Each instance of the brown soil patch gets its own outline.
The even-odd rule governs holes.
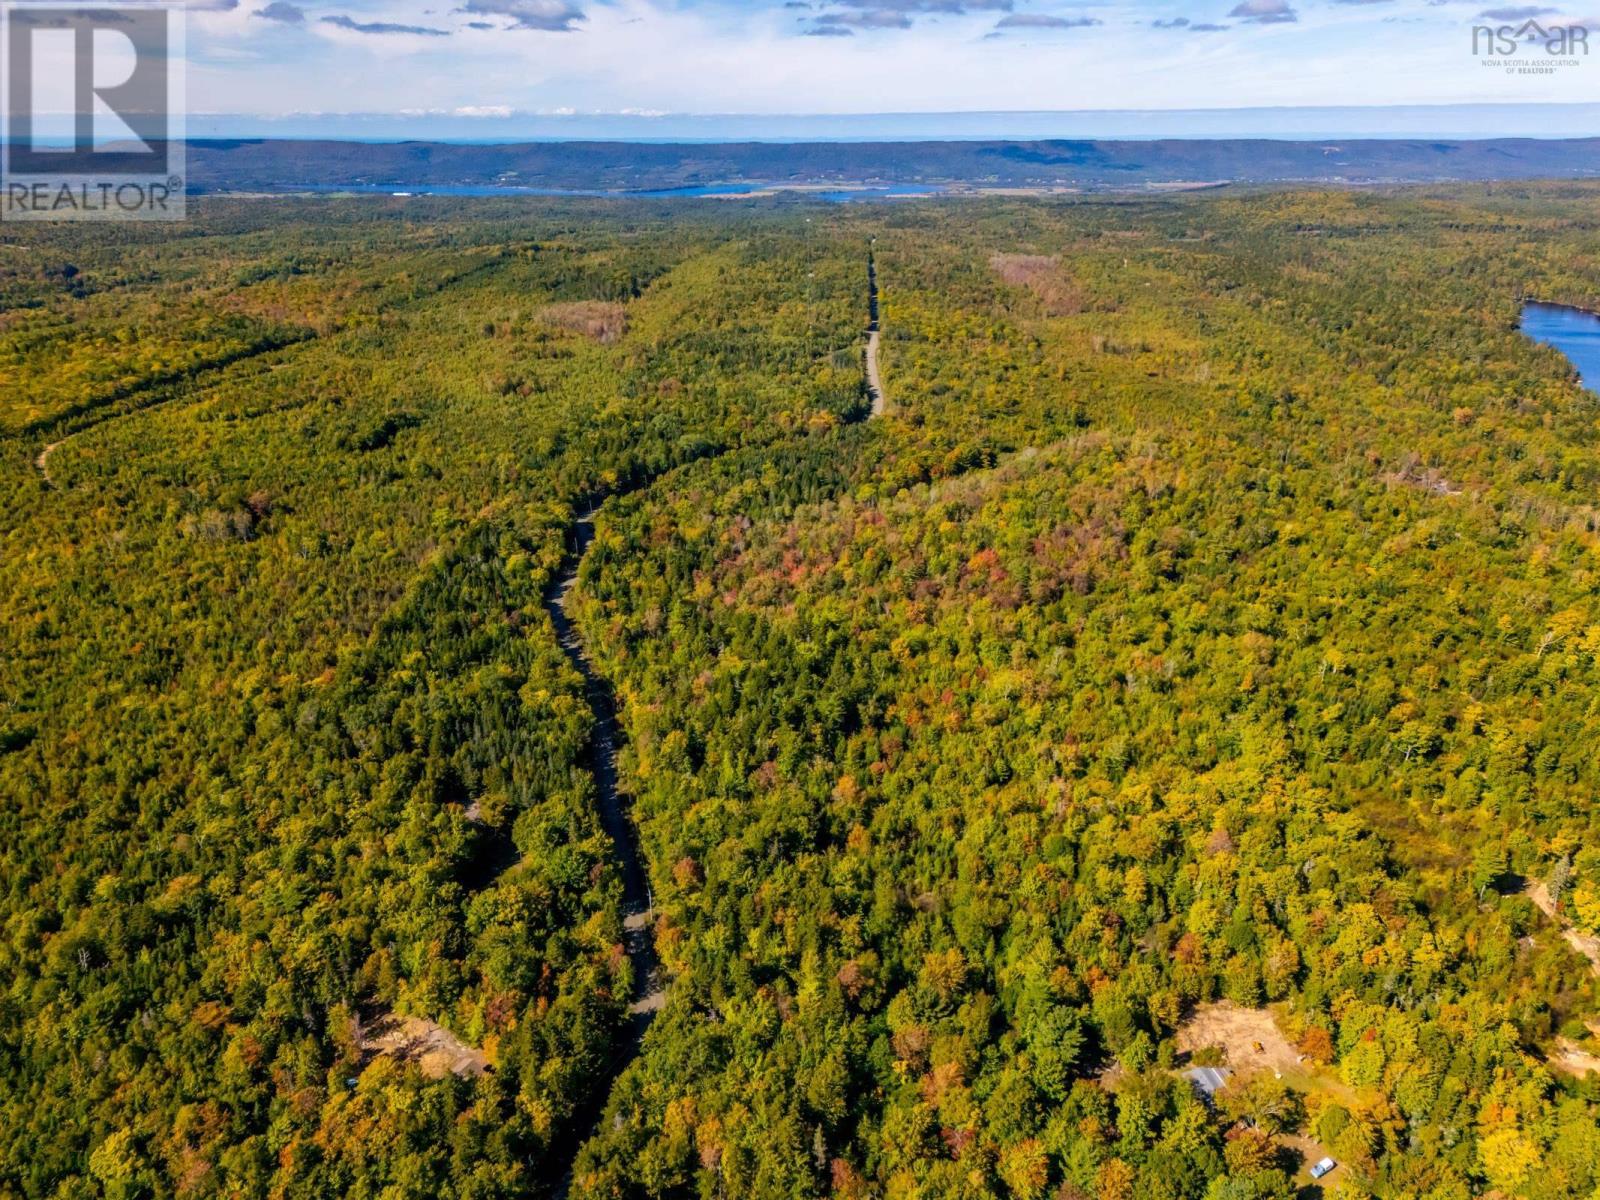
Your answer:
[[[1069,316],[1083,312],[1088,305],[1084,291],[1067,277],[1058,258],[1033,255],[1009,254],[994,254],[989,263],[1004,283],[1030,291],[1039,300],[1047,316]]]
[[[1300,1069],[1299,1054],[1279,1030],[1270,1011],[1263,1009],[1247,1009],[1225,1001],[1198,1007],[1183,1023],[1177,1032],[1177,1047],[1180,1052],[1192,1054],[1208,1047],[1218,1046],[1224,1050],[1226,1065],[1235,1072],[1269,1070],[1283,1073]]]
[[[1554,1051],[1548,1059],[1549,1065],[1555,1070],[1581,1078],[1590,1075],[1600,1075],[1600,1056],[1585,1051],[1569,1039],[1559,1037]]]
[[[582,335],[603,344],[611,344],[620,339],[626,329],[626,311],[622,303],[586,301],[548,305],[539,311],[538,316],[541,321],[553,327]]]
[[[1412,488],[1443,497],[1453,497],[1463,494],[1462,490],[1436,468],[1426,466],[1414,456],[1383,476],[1386,485]]]
[[[434,1079],[441,1079],[450,1074],[465,1077],[481,1077],[490,1067],[482,1051],[467,1045],[446,1029],[422,1018],[390,1016],[381,1018],[363,1032],[360,1042],[362,1050],[369,1055],[390,1057],[417,1065],[424,1075]]]

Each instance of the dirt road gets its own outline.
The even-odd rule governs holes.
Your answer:
[[[876,418],[882,416],[886,410],[887,403],[882,381],[879,354],[881,342],[880,305],[875,259],[869,257],[869,332],[866,356],[866,370],[869,396],[871,403],[871,417]]]
[[[627,1039],[615,1049],[606,1080],[595,1091],[595,1098],[578,1120],[580,1126],[596,1121],[612,1084],[639,1053],[652,1019],[665,1006],[668,984],[653,941],[654,911],[645,862],[628,798],[620,791],[616,759],[624,737],[610,684],[599,672],[568,609],[568,599],[578,580],[579,568],[595,536],[595,519],[604,501],[602,497],[577,517],[570,531],[567,556],[545,599],[544,606],[568,660],[583,679],[586,698],[595,719],[589,752],[602,826],[610,839],[623,884],[624,944],[634,977]],[[875,263],[869,256],[869,318],[866,369],[871,419],[882,415],[886,407],[879,363],[879,298]],[[555,1191],[558,1198],[567,1197],[572,1183],[571,1161]]]
[[[62,440],[44,445],[35,460],[35,465],[41,474],[46,485],[53,488],[55,485],[49,471],[48,463],[50,456],[63,444]]]
[[[1590,962],[1591,970],[1596,976],[1600,976],[1600,938],[1584,934],[1572,926],[1560,912],[1547,887],[1541,882],[1534,882],[1527,887],[1525,894],[1545,915],[1558,924],[1566,941]]]

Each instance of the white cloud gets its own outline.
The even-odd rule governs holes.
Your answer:
[[[289,108],[394,112],[421,104],[448,112],[521,112],[826,113],[1235,108],[1246,106],[1591,101],[1600,82],[1600,60],[1543,78],[1489,77],[1463,41],[1465,7],[1418,9],[1403,38],[1392,36],[1392,6],[1281,0],[1219,0],[1203,7],[1166,0],[1132,3],[1084,0],[885,0],[813,0],[804,8],[683,0],[362,0],[308,11],[303,27],[253,18],[261,0],[191,16],[191,103],[194,111],[280,113]],[[875,28],[840,22],[857,37],[804,37],[820,17],[874,14]],[[361,26],[447,29],[452,37],[365,33],[319,20],[332,11]],[[1202,37],[1151,28],[1182,15],[1231,27]],[[984,40],[1004,13],[1011,36]],[[244,46],[263,56],[253,65],[236,57]]]

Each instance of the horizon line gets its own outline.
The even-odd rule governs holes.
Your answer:
[[[560,120],[607,118],[647,121],[671,119],[742,120],[844,119],[961,117],[1052,116],[1257,113],[1495,109],[1600,109],[1600,100],[1592,101],[1502,101],[1424,102],[1385,104],[1291,105],[1255,105],[1208,107],[985,109],[865,110],[844,112],[770,111],[766,112],[572,109],[531,109],[507,108],[503,111],[485,111],[495,106],[469,106],[452,109],[342,110],[296,110],[283,113],[189,110],[189,118],[241,118],[253,120],[287,120],[311,118],[337,118],[428,119],[445,117],[489,123],[521,117]]]

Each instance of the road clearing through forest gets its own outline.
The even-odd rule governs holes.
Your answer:
[[[48,468],[48,461],[51,455],[63,444],[65,439],[47,444],[43,447],[35,459],[35,466],[40,473],[46,486],[53,488],[55,485]]]
[[[1564,940],[1589,962],[1591,973],[1600,978],[1600,938],[1582,933],[1568,921],[1545,883],[1536,881],[1527,884],[1524,893],[1544,915],[1556,924]],[[1581,1078],[1600,1073],[1600,1057],[1585,1050],[1570,1038],[1558,1037],[1546,1060],[1551,1067],[1566,1074]],[[1587,1028],[1600,1040],[1600,1021],[1590,1021]]]
[[[627,1059],[632,1059],[653,1015],[664,1003],[664,990],[651,929],[652,901],[637,831],[627,804],[618,787],[617,752],[622,739],[612,691],[598,670],[568,610],[568,601],[577,581],[579,568],[595,536],[595,518],[601,505],[597,502],[577,518],[572,528],[568,555],[546,606],[559,641],[570,662],[584,679],[586,699],[595,719],[589,750],[602,826],[610,840],[623,883],[624,944],[634,977]]]
[[[268,356],[274,352],[316,343],[324,334],[308,326],[292,336],[271,335],[210,360],[189,364],[182,374],[146,380],[116,390],[111,394],[97,399],[82,401],[48,418],[31,422],[19,431],[25,435],[60,432],[60,439],[44,445],[33,461],[47,488],[57,487],[47,467],[52,454],[74,436],[112,421],[200,394],[203,379],[213,373],[226,371],[237,365]],[[489,260],[441,281],[433,291],[410,297],[414,301],[440,294],[444,289],[469,279],[496,265],[501,260]],[[267,365],[267,372],[277,371],[286,364],[279,362]],[[155,394],[155,399],[137,402],[147,394]]]
[[[1534,882],[1527,886],[1524,892],[1540,911],[1558,926],[1563,937],[1570,946],[1589,961],[1592,973],[1600,978],[1600,938],[1585,934],[1573,926],[1560,911],[1557,903],[1544,883]]]
[[[869,287],[869,320],[866,356],[866,372],[870,404],[870,417],[877,418],[884,414],[886,407],[886,398],[882,382],[879,354],[881,339],[880,305],[875,258],[869,255],[868,269]]]
[[[628,1032],[579,1121],[591,1127],[599,1118],[615,1082],[638,1055],[652,1019],[665,1005],[667,984],[653,940],[653,901],[638,832],[629,803],[618,787],[617,753],[623,741],[613,690],[600,672],[567,606],[583,561],[595,537],[597,515],[610,497],[601,497],[588,504],[569,529],[567,554],[545,597],[544,606],[564,653],[584,682],[585,697],[594,719],[589,749],[590,768],[594,778],[601,823],[612,845],[614,861],[622,874],[624,945],[633,977]],[[869,313],[866,371],[871,419],[883,415],[885,404],[878,357],[880,335],[879,294],[875,260],[868,255]],[[564,1200],[571,1188],[576,1161],[569,1159],[555,1195]],[[585,1134],[572,1147],[574,1157],[589,1135]]]
[[[881,334],[875,330],[869,334],[867,349],[867,374],[871,407],[870,413],[873,418],[883,415],[885,404],[884,395],[881,383],[879,361],[879,350]]]

